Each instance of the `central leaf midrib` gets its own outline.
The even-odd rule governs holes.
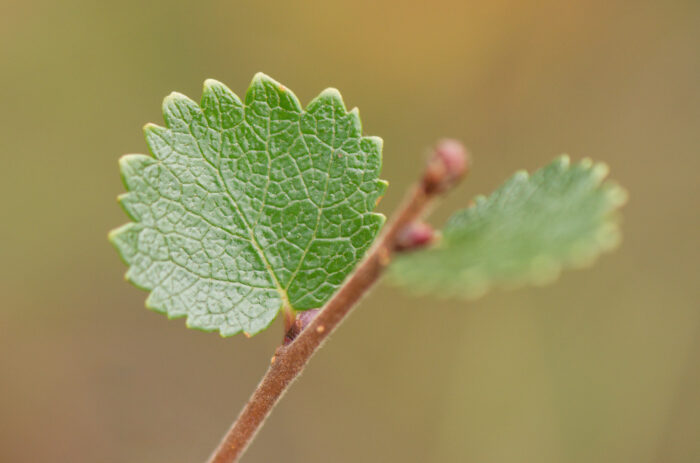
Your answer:
[[[276,290],[280,296],[283,306],[292,308],[286,292],[279,282],[279,280],[264,251],[258,242],[250,225],[241,210],[233,194],[224,179],[219,166],[214,165],[205,155],[199,140],[192,131],[191,125],[187,124],[190,135],[194,140],[203,160],[212,167],[223,186],[238,214],[246,228],[249,235],[251,244],[263,262],[263,264],[270,275],[273,281]],[[222,155],[221,148],[223,145],[221,138],[223,131],[223,123],[221,123],[222,130],[214,129],[218,134],[220,139],[218,158],[220,161]],[[244,116],[240,123],[244,123],[248,125],[244,115],[249,106],[243,105],[242,104]],[[203,117],[208,127],[212,129],[206,117]],[[270,156],[269,150],[265,149],[269,158]],[[219,111],[219,118],[221,122],[221,110]],[[221,106],[217,96],[217,103]]]

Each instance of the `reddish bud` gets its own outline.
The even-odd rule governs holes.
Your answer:
[[[395,247],[396,251],[405,251],[423,247],[431,243],[435,237],[435,230],[429,225],[422,222],[413,222],[404,227],[398,234]]]
[[[313,321],[321,309],[310,309],[298,313],[293,323],[285,335],[283,343],[285,346],[291,343],[301,332],[301,331]]]
[[[436,193],[441,193],[452,187],[462,179],[469,169],[469,156],[465,148],[460,142],[450,139],[444,139],[439,142],[434,149],[431,157],[428,162],[423,180],[424,187],[426,192],[431,194]]]

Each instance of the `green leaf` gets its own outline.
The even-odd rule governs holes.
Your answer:
[[[241,331],[252,335],[266,328],[283,306],[298,310],[321,307],[340,286],[374,240],[385,218],[371,211],[387,186],[380,178],[382,140],[376,137],[363,137],[357,108],[347,112],[338,90],[326,89],[303,109],[293,93],[264,74],[255,75],[243,102],[220,82],[206,80],[200,105],[176,92],[163,100],[165,128],[149,124],[144,131],[152,155],[126,155],[119,161],[127,192],[118,199],[133,222],[112,231],[108,236],[130,268],[125,277],[137,286],[150,291],[146,306],[172,317],[187,317],[187,326],[204,330],[219,330],[224,337]]]
[[[445,227],[441,240],[433,247],[398,257],[390,271],[394,281],[422,291],[471,299],[481,295],[493,286],[513,287],[528,283],[541,284],[553,281],[563,267],[578,267],[592,262],[598,254],[614,247],[620,239],[616,210],[625,202],[625,191],[611,182],[602,182],[608,171],[607,165],[593,163],[587,159],[570,166],[568,156],[563,156],[531,175],[524,171],[517,173],[489,197],[478,196],[472,206],[453,215]]]

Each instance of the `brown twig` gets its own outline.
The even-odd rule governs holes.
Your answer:
[[[291,343],[279,347],[272,359],[269,369],[234,423],[210,458],[209,463],[232,463],[238,461],[272,409],[293,381],[298,376],[314,353],[337,327],[361,298],[377,281],[390,262],[395,251],[408,249],[404,232],[407,227],[417,222],[426,212],[428,206],[435,197],[445,192],[457,183],[467,170],[467,157],[463,147],[457,142],[445,140],[437,145],[420,182],[413,187],[406,199],[366,257],[337,293],[333,296],[316,316]],[[423,241],[415,245],[425,245]]]

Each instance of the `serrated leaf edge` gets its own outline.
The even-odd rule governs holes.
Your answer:
[[[255,90],[256,86],[266,83],[271,84],[291,99],[301,112],[308,112],[315,105],[326,99],[333,101],[347,114],[352,114],[358,125],[358,131],[361,139],[373,144],[379,154],[378,170],[380,173],[383,163],[383,139],[377,136],[363,136],[359,111],[356,107],[348,111],[341,94],[337,89],[331,87],[325,89],[304,107],[300,103],[296,95],[285,86],[262,72],[258,72],[254,76],[246,92],[246,96],[243,101],[226,85],[217,80],[209,78],[204,81],[202,96],[199,104],[182,93],[174,91],[165,97],[162,104],[162,113],[167,127],[148,122],[143,128],[147,143],[149,134],[162,130],[168,130],[167,109],[172,102],[179,101],[196,106],[201,110],[207,92],[219,87],[237,100],[245,107],[248,94]],[[211,328],[193,325],[188,313],[173,313],[160,309],[150,301],[153,295],[154,288],[148,288],[136,283],[129,275],[131,268],[118,241],[121,236],[132,228],[138,227],[139,221],[125,206],[123,200],[131,192],[124,171],[125,167],[131,159],[142,158],[159,162],[149,145],[150,155],[140,154],[124,154],[119,159],[121,179],[126,191],[117,196],[118,202],[131,221],[108,232],[108,240],[116,249],[121,259],[129,268],[124,276],[126,281],[139,289],[149,292],[145,302],[145,307],[150,310],[164,314],[171,320],[186,317],[186,327],[206,332],[218,331],[221,337],[233,336],[239,332],[224,332],[219,328]],[[266,325],[254,333],[243,332],[247,337],[267,329],[277,317],[279,311],[286,307],[291,308],[286,290],[281,285],[267,258],[257,242],[243,214],[239,214],[244,222],[252,244],[273,279],[282,303],[279,309]],[[382,197],[388,185],[387,181],[377,178],[376,183],[378,191],[375,206]],[[372,211],[367,214],[379,220],[379,231],[386,220],[386,215]],[[218,175],[218,169],[214,169]],[[354,272],[350,272],[346,278]]]

